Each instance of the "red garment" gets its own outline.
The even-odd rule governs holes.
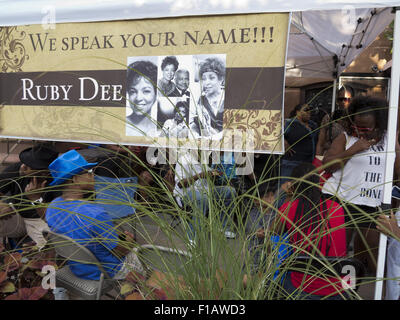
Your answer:
[[[320,185],[322,188],[326,180],[328,180],[332,175],[332,174],[327,172],[324,170],[320,169],[318,172],[320,175]],[[319,168],[323,166],[323,165],[322,161],[315,157],[312,163],[316,168]]]
[[[325,215],[329,218],[330,229],[338,228],[337,230],[330,232],[325,231],[323,237],[319,236],[322,246],[321,250],[322,254],[325,254],[328,237],[330,237],[331,244],[327,256],[340,257],[346,256],[347,252],[346,245],[346,231],[344,225],[344,210],[338,203],[330,200],[326,200],[326,207],[329,213]],[[293,271],[291,274],[291,280],[294,286],[298,289],[302,284],[302,290],[307,293],[324,296],[329,295],[335,292],[337,293],[343,290],[341,281],[335,278],[327,278],[330,280],[327,280]],[[291,243],[295,243],[294,237],[296,233],[293,229],[293,221],[299,200],[295,200],[293,203],[289,201],[283,204],[279,209],[281,216],[281,222],[285,223],[286,228],[289,234]],[[309,246],[309,242],[305,241],[301,234],[297,232],[297,246],[300,246],[304,249]],[[320,235],[319,231],[315,231],[314,235],[316,236]],[[284,215],[287,215],[288,221],[285,220]],[[322,200],[320,210],[322,211]],[[302,280],[305,275],[305,281]],[[337,227],[343,226],[341,229]],[[310,236],[309,232],[306,236]]]

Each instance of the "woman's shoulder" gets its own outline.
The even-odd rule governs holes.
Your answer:
[[[283,203],[279,208],[279,211],[283,213],[284,212],[288,210],[295,210],[297,208],[298,202],[299,200],[297,199],[295,200],[288,200]]]

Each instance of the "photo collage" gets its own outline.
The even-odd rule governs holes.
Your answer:
[[[126,117],[126,136],[171,137],[181,139],[195,139],[200,138],[221,139],[223,131],[223,120],[225,89],[226,55],[222,54],[201,55],[152,56],[132,57],[127,58],[127,94]]]

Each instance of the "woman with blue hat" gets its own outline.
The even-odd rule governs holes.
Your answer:
[[[62,195],[51,202],[46,212],[46,220],[50,228],[54,232],[68,236],[89,249],[103,265],[110,277],[117,279],[124,279],[128,273],[130,265],[140,266],[135,252],[122,245],[111,218],[102,207],[88,200],[87,195],[94,192],[94,175],[92,170],[98,163],[88,163],[76,150],[71,150],[60,156],[50,164],[49,169],[53,179],[51,186],[62,186]],[[68,263],[72,272],[77,276],[85,279],[96,280],[100,279],[100,271],[96,265],[69,261]],[[125,240],[131,242],[135,241],[130,233],[125,232]]]

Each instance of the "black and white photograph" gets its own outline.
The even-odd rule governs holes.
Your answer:
[[[179,62],[176,56],[168,56],[164,57],[159,57],[159,80],[157,85],[160,92],[162,96],[166,96],[167,97],[172,96],[176,88],[176,84],[174,81],[175,75],[179,67]]]
[[[174,91],[170,94],[170,97],[182,97],[188,99],[190,99],[190,92],[189,88],[190,82],[190,74],[188,69],[181,68],[180,70],[179,68],[175,74],[175,87]]]
[[[158,107],[157,92],[157,69],[158,57],[128,57],[127,78],[127,82],[126,133],[127,136],[149,136],[153,137],[157,135],[157,111]]]
[[[216,54],[214,55],[197,55],[193,56],[193,60],[195,73],[195,81],[198,92],[195,98],[195,102],[192,109],[190,119],[190,128],[195,137],[207,138],[220,140],[222,138],[225,91],[226,54]]]
[[[160,56],[159,59],[159,78],[164,75],[160,72],[167,58],[172,58],[166,61],[178,61],[178,67],[171,81],[174,90],[167,97],[161,93],[166,91],[159,88],[158,94],[159,106],[157,117],[160,131],[158,136],[177,137],[185,138],[188,136],[189,126],[189,113],[191,106],[194,103],[192,90],[195,85],[194,78],[193,59],[193,55],[180,55],[176,56],[166,56],[168,57]],[[174,129],[176,125],[173,124],[177,122],[181,124],[175,129]],[[171,132],[167,132],[166,130],[171,130]],[[182,117],[183,112],[184,112],[184,116]],[[161,80],[159,80],[160,85]]]
[[[188,138],[190,129],[188,125],[189,121],[189,100],[183,99],[185,100],[177,100],[175,105],[176,109],[173,118],[167,119],[163,124],[160,136],[172,137],[177,138]]]
[[[225,92],[226,54],[203,55],[150,56],[146,57],[128,57],[127,82],[127,113],[126,136],[170,137],[186,138],[190,135],[191,139],[204,138],[217,140],[222,139]]]

